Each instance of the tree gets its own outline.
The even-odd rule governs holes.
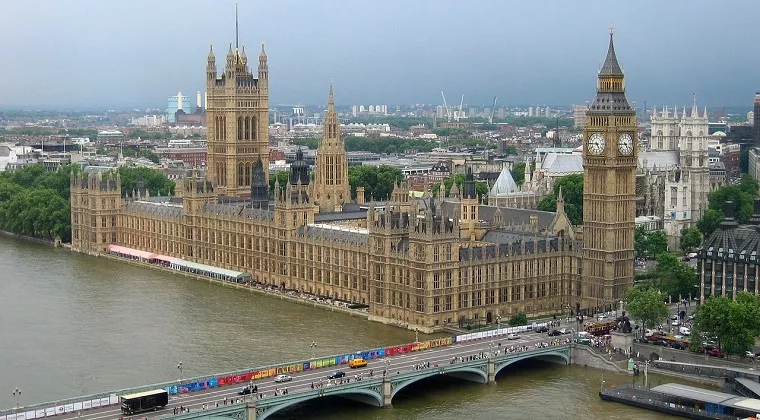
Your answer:
[[[516,155],[518,154],[518,150],[516,146],[514,145],[509,145],[505,147],[504,152],[505,155]]]
[[[667,252],[668,248],[667,237],[664,231],[660,230],[655,231],[651,231],[647,232],[646,245],[646,252],[647,256],[658,256],[663,253]]]
[[[515,163],[510,171],[511,176],[517,185],[522,185],[525,180],[525,172],[524,174],[526,163],[524,162],[518,162],[520,163]]]
[[[274,174],[269,176],[269,182],[270,192],[274,192],[275,188],[275,182],[279,183],[281,191],[285,189],[286,186],[289,181],[289,171],[279,171]]]
[[[695,228],[687,227],[682,229],[681,233],[680,242],[680,247],[683,251],[688,253],[695,248],[699,247],[702,241],[702,235],[699,229]]]
[[[630,317],[641,322],[642,330],[658,324],[667,317],[669,311],[663,295],[660,290],[650,287],[634,287],[627,292],[626,299],[626,309]]]
[[[389,199],[396,183],[403,179],[403,174],[401,170],[397,168],[385,165],[379,166],[355,166],[349,167],[349,182],[351,189],[351,194],[352,198],[356,198],[356,189],[361,186],[365,188],[365,198],[369,199],[370,196],[373,200],[385,200]]]
[[[696,295],[697,290],[698,276],[695,270],[689,265],[679,261],[678,257],[666,252],[663,252],[657,255],[657,265],[653,274],[653,285],[669,296],[675,298],[683,298],[692,295]]]
[[[137,190],[137,176],[140,175],[142,177],[144,185],[150,194],[155,196],[173,194],[175,186],[175,183],[167,178],[163,172],[149,168],[143,167],[132,167],[122,166],[117,169],[121,179],[121,188],[123,197],[129,196],[132,192]]]
[[[526,314],[522,312],[520,312],[510,318],[509,322],[509,326],[519,326],[526,325],[528,322]]]
[[[708,209],[706,213],[697,221],[696,226],[705,238],[709,237],[718,227],[724,218],[724,213],[720,210]]]
[[[647,242],[648,232],[643,226],[635,227],[634,248],[635,254],[635,258],[647,258]]]
[[[760,308],[757,297],[747,292],[739,292],[735,301],[724,295],[711,296],[700,306],[695,315],[692,344],[693,349],[698,349],[703,341],[716,340],[718,345],[727,355],[742,355],[754,345],[754,340],[760,333]]]
[[[144,150],[141,152],[141,156],[146,158],[152,162],[156,164],[160,163],[160,160],[158,156],[153,152],[149,150]]]
[[[582,223],[583,215],[583,174],[572,174],[563,177],[556,181],[552,193],[543,198],[539,204],[538,209],[544,211],[556,212],[556,200],[561,187],[564,200],[564,206],[565,212],[572,223],[578,225]]]

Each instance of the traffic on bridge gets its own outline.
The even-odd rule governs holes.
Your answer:
[[[436,374],[447,374],[484,383],[491,381],[502,367],[510,363],[503,363],[496,371],[484,372],[468,368],[462,365],[482,365],[485,359],[520,354],[514,360],[532,357],[532,353],[542,349],[571,343],[571,335],[550,336],[545,332],[546,323],[528,326],[507,328],[432,340],[345,355],[318,358],[304,362],[154,385],[100,395],[103,404],[96,406],[86,397],[13,410],[0,413],[0,420],[26,420],[53,416],[58,419],[98,420],[107,419],[134,419],[157,418],[216,409],[243,403],[250,403],[254,406],[270,408],[265,414],[262,408],[257,419],[262,419],[282,408],[284,400],[299,402],[325,395],[333,395],[342,387],[357,388],[370,382],[380,383],[403,377],[405,382],[394,384],[395,389],[382,400],[382,395],[375,397],[378,401],[368,403],[378,406],[389,405],[393,395],[406,385]],[[168,403],[161,409],[132,414],[123,412],[120,397],[130,394],[141,395],[147,391],[164,389],[169,394]],[[473,370],[484,377],[457,375]],[[569,363],[569,355],[557,362]],[[293,399],[295,394],[303,394],[301,399]]]

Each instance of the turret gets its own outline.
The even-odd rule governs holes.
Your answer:
[[[267,56],[264,49],[264,45],[262,42],[261,51],[259,55],[258,77],[259,81],[265,85],[269,84],[268,83],[268,71]]]
[[[216,79],[217,75],[216,61],[215,56],[213,51],[213,47],[211,44],[210,48],[207,61],[207,83],[209,84],[213,83]]]

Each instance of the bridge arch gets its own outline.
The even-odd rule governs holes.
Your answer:
[[[498,375],[500,371],[510,365],[523,360],[533,359],[545,361],[553,363],[559,363],[567,365],[570,363],[570,357],[564,353],[556,351],[557,352],[549,352],[537,354],[530,354],[528,351],[524,356],[513,358],[501,363],[496,364],[494,371],[494,376]]]
[[[444,375],[466,380],[477,383],[484,384],[488,384],[488,378],[487,373],[482,370],[472,367],[466,367],[452,368],[452,365],[447,365],[438,370],[434,370],[431,372],[417,376],[412,377],[398,383],[391,392],[391,400],[401,390],[411,384],[425,379],[441,375]]]
[[[284,409],[300,403],[325,397],[337,396],[371,405],[377,407],[383,407],[383,395],[370,389],[349,389],[341,390],[339,389],[331,390],[327,388],[322,390],[328,392],[322,393],[316,391],[283,402],[266,408],[256,416],[256,420],[263,420],[276,413]]]

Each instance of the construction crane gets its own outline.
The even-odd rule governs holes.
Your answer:
[[[451,120],[451,113],[448,107],[446,100],[445,95],[443,91],[441,91],[442,99],[443,97],[444,108],[446,112],[447,117],[447,121],[450,122]]]
[[[489,124],[493,124],[493,119],[495,111],[495,109],[497,101],[497,96],[494,96],[492,108],[489,120]]]
[[[463,116],[462,112],[464,95],[462,95],[460,102],[460,104],[458,113],[455,114],[455,120],[458,121]]]

